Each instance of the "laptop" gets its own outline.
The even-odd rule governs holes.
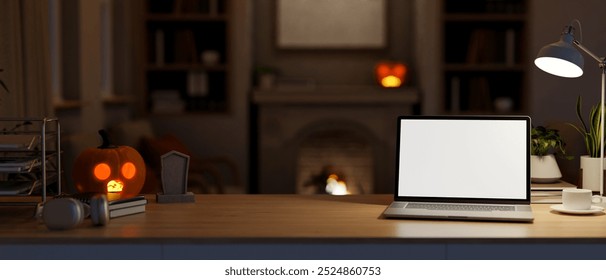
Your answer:
[[[530,204],[530,136],[531,122],[529,116],[400,116],[398,120],[398,131],[396,177],[394,200],[386,209],[383,214],[386,218],[417,218],[532,222],[534,218]]]

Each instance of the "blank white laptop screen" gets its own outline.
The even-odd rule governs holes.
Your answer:
[[[398,187],[398,197],[421,197],[499,199],[527,199],[528,173],[528,123],[524,120],[458,119],[400,119]]]

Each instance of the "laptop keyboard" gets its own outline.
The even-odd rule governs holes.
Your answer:
[[[458,211],[511,211],[515,211],[515,206],[487,205],[467,204],[453,204],[431,203],[408,203],[405,209],[420,209],[435,210]]]

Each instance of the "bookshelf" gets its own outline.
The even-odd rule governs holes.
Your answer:
[[[228,46],[228,37],[230,17],[228,0],[181,0],[163,1],[145,0],[144,29],[146,39],[144,44],[146,51],[144,62],[144,72],[145,112],[153,114],[216,113],[228,112],[228,80],[230,60]]]
[[[442,0],[442,14],[441,18],[443,50],[442,59],[443,95],[442,100],[442,110],[447,113],[456,114],[482,114],[518,113],[526,111],[526,84],[527,68],[525,40],[527,25],[527,0],[470,0],[466,1]]]

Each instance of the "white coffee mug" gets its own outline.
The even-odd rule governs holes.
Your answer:
[[[564,189],[562,193],[562,197],[563,207],[568,210],[587,210],[591,209],[592,199],[592,191],[588,189]]]

